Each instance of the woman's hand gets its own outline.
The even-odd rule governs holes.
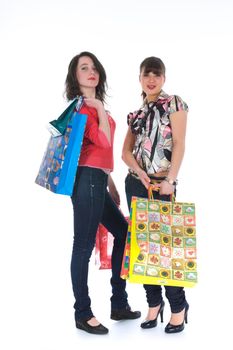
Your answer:
[[[137,175],[138,175],[140,180],[142,183],[146,188],[148,190],[150,183],[150,179],[144,170],[141,169],[137,171]]]
[[[161,182],[158,187],[161,189],[159,191],[160,195],[169,195],[174,193],[174,191],[175,187],[165,180]]]
[[[120,196],[116,188],[110,188],[110,185],[109,187],[109,192],[113,200],[119,208],[120,205]]]
[[[109,173],[108,180],[108,189],[111,196],[113,200],[116,204],[118,206],[120,206],[120,196],[117,190],[114,182],[110,174]]]
[[[93,98],[84,98],[84,101],[87,106],[93,108],[95,108],[97,111],[104,110],[104,108],[103,104],[99,99]]]

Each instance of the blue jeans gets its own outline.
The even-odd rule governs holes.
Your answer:
[[[165,286],[165,293],[170,305],[172,313],[177,313],[183,310],[187,303],[185,297],[184,287],[179,287]],[[131,201],[132,196],[135,196],[144,198],[148,198],[148,193],[141,181],[130,174],[128,174],[125,180],[125,188],[127,199],[129,209],[130,209]],[[161,303],[162,299],[162,289],[160,285],[143,285],[146,292],[146,296],[149,307],[153,307],[157,306]],[[162,200],[170,201],[170,195],[160,195],[157,191],[153,192],[153,198]]]
[[[74,218],[74,237],[71,264],[71,275],[73,291],[75,299],[75,320],[87,320],[94,316],[91,309],[91,301],[88,290],[88,268],[89,262],[95,243],[97,230],[99,223],[102,223],[114,237],[114,243],[112,255],[112,271],[111,284],[112,288],[111,309],[120,309],[124,308],[128,305],[127,301],[126,284],[125,280],[120,278],[121,265],[123,256],[128,224],[124,217],[112,199],[107,190],[107,185],[108,175],[100,169],[87,167],[79,167],[76,178],[72,198]]]

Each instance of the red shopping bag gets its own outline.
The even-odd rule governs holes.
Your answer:
[[[113,241],[114,239],[111,233],[110,233],[101,223],[98,228],[96,236],[95,255],[95,264],[99,266],[99,269],[111,269],[111,257],[113,245]]]
[[[99,266],[99,269],[111,269],[111,258],[114,238],[112,234],[106,229],[104,225],[100,224],[97,230],[96,238],[95,251],[95,264]],[[129,217],[125,217],[125,218],[129,223]]]

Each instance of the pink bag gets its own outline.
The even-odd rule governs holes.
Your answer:
[[[95,255],[95,265],[99,265],[99,269],[111,269],[111,257],[113,245],[113,239],[114,239],[111,233],[101,224],[100,224],[98,228],[96,236]]]
[[[100,224],[99,225],[96,236],[95,253],[95,264],[99,266],[99,269],[111,269],[111,258],[114,238],[112,234],[106,229],[104,225]],[[125,217],[126,220],[129,221],[129,217]]]

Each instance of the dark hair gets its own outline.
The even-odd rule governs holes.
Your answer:
[[[166,69],[164,64],[162,60],[159,58],[152,56],[150,57],[145,58],[140,65],[140,73],[141,73],[143,69],[145,71],[143,72],[147,74],[151,72],[155,74],[156,75],[161,76],[161,75],[165,76]],[[147,97],[146,96],[146,95],[143,91],[142,94],[143,98]]]
[[[87,51],[83,51],[72,59],[68,67],[68,71],[65,83],[65,93],[67,100],[71,100],[73,99],[78,95],[82,95],[79,84],[77,80],[76,73],[77,67],[80,57],[87,56],[91,58],[99,74],[99,82],[97,87],[96,88],[96,98],[97,98],[103,102],[105,98],[106,94],[107,83],[106,80],[106,73],[104,68],[100,62],[95,55]]]

